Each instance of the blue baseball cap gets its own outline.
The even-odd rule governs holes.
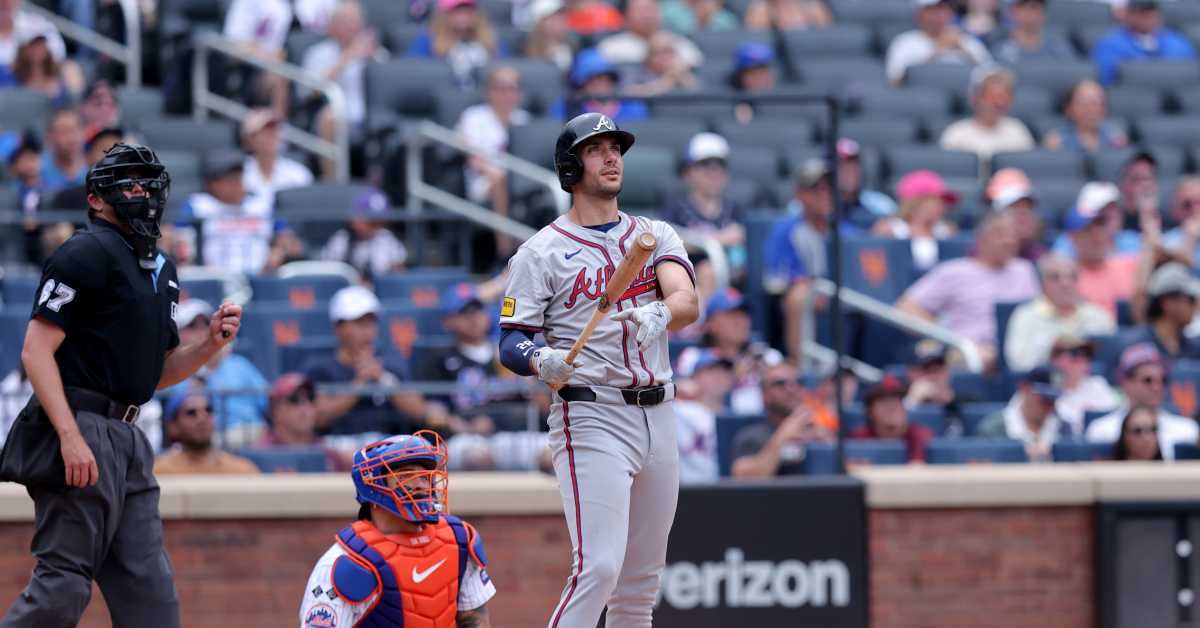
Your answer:
[[[775,56],[773,51],[769,45],[752,41],[739,44],[735,52],[735,72],[739,73],[745,70],[756,67],[767,65],[771,65],[774,61]]]
[[[162,420],[166,422],[174,419],[183,403],[189,398],[198,396],[210,400],[210,396],[203,386],[193,380],[191,384],[182,387],[170,395],[163,407]]]
[[[712,295],[706,304],[705,309],[707,316],[711,316],[720,313],[736,310],[746,310],[746,306],[745,301],[740,292],[732,287],[727,289],[718,291]]]
[[[571,83],[576,87],[580,87],[593,78],[603,75],[610,75],[614,81],[618,81],[620,77],[619,70],[597,50],[592,47],[578,52],[570,77]]]
[[[1055,371],[1045,366],[1039,366],[1028,372],[1024,378],[1024,382],[1030,386],[1034,394],[1048,400],[1056,400],[1061,396],[1062,392],[1060,384],[1061,380],[1061,376]]]
[[[483,304],[474,285],[468,282],[459,282],[444,290],[440,299],[440,304],[444,311],[455,314],[461,313],[472,306],[481,308]]]

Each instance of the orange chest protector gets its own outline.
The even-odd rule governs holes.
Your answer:
[[[487,564],[477,535],[471,526],[452,516],[442,516],[437,523],[425,526],[420,533],[401,535],[384,535],[368,521],[357,521],[339,532],[338,541],[346,553],[335,561],[332,572],[335,594],[350,603],[359,604],[374,598],[371,607],[355,626],[366,628],[454,628],[459,590],[469,560],[475,560],[482,566]]]

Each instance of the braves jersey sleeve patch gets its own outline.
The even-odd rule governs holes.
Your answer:
[[[546,270],[540,256],[528,246],[522,246],[509,262],[509,278],[501,310],[500,323],[502,327],[521,329],[537,332],[543,330],[545,309],[554,295],[554,291],[549,282],[552,276]]]

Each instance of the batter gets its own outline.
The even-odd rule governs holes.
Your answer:
[[[635,139],[605,115],[589,112],[566,123],[555,146],[556,169],[562,188],[573,194],[573,208],[525,242],[509,262],[509,278],[500,316],[502,363],[515,372],[560,386],[549,419],[553,459],[573,548],[572,570],[560,599],[549,620],[548,628],[594,628],[607,604],[606,626],[623,628],[650,626],[678,495],[678,458],[672,402],[674,395],[666,332],[687,326],[699,317],[694,271],[679,237],[667,223],[630,216],[618,210],[624,155]],[[650,231],[659,243],[649,261],[614,306],[615,313],[600,323],[573,365],[566,362],[568,350],[590,319],[607,281],[638,234]],[[540,347],[534,337],[542,333],[547,344]]]

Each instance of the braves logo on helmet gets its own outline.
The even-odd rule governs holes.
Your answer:
[[[592,131],[617,131],[616,127],[612,120],[606,116],[602,114],[596,124],[592,129]]]
[[[562,189],[568,192],[582,179],[583,165],[578,153],[579,147],[585,142],[597,136],[609,134],[614,136],[623,156],[634,143],[635,139],[632,133],[621,130],[611,118],[603,114],[591,112],[579,115],[567,122],[560,133],[555,146],[555,167]]]

